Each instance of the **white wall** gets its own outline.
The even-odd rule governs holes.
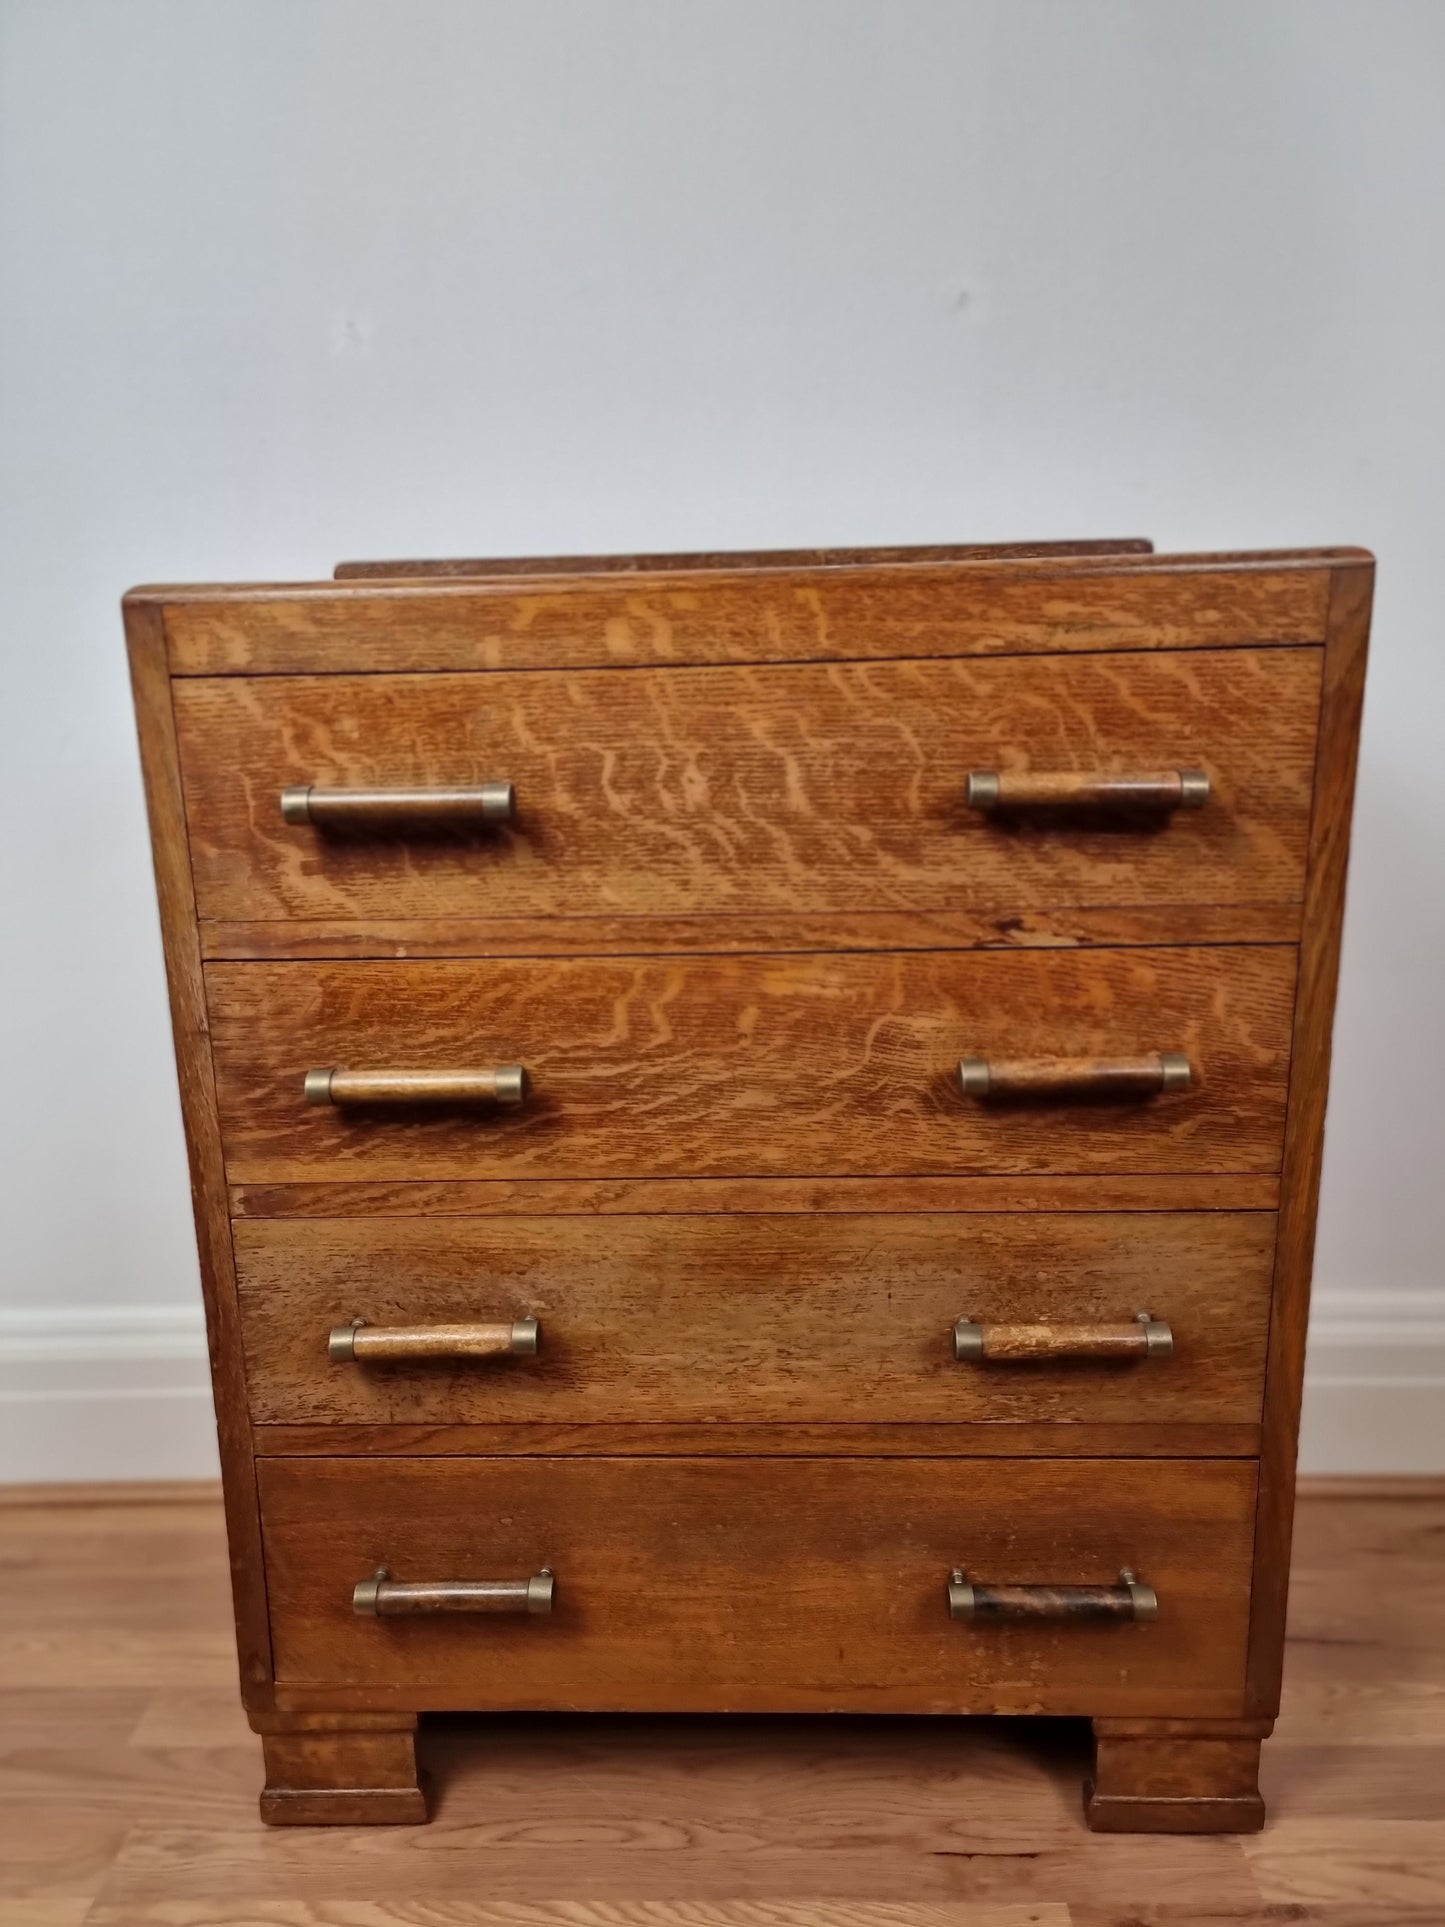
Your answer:
[[[1364,542],[1382,562],[1323,1207],[1309,1462],[1333,1468],[1445,1467],[1440,1085],[1445,931],[1440,544],[1445,512],[1445,10],[1433,0],[549,0],[0,0],[0,380],[3,396],[0,1084],[0,1478],[201,1471],[210,1463],[195,1266],[117,596],[137,579],[316,577],[341,556],[1143,534],[1170,548]]]

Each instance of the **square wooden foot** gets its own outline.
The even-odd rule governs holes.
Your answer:
[[[1109,1720],[1095,1720],[1096,1770],[1084,1793],[1084,1808],[1089,1827],[1101,1831],[1176,1833],[1241,1833],[1259,1830],[1266,1814],[1257,1784],[1261,1741],[1272,1731],[1273,1721]]]
[[[267,1781],[260,1798],[261,1817],[269,1825],[357,1825],[418,1824],[428,1819],[427,1806],[415,1759],[415,1715],[266,1715],[252,1720],[262,1735]]]

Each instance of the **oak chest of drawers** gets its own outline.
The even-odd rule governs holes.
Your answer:
[[[215,1374],[244,1702],[267,1756],[263,1816],[276,1823],[423,1819],[414,1730],[427,1710],[548,1708],[1070,1714],[1094,1721],[1098,1758],[1085,1809],[1096,1828],[1230,1830],[1258,1826],[1257,1757],[1278,1703],[1304,1335],[1372,567],[1359,550],[1177,558],[1104,545],[355,568],[311,586],[139,589],[125,600]]]

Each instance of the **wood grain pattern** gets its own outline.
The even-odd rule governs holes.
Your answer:
[[[370,1216],[577,1215],[603,1217],[723,1212],[732,1214],[901,1211],[939,1213],[1073,1211],[1274,1210],[1279,1195],[1276,1175],[1187,1174],[1141,1177],[1105,1175],[1004,1178],[992,1176],[812,1179],[705,1179],[366,1181],[234,1184],[228,1191],[234,1218]]]
[[[869,565],[999,559],[1019,559],[1153,553],[1153,542],[1140,538],[1019,543],[918,545],[623,554],[341,562],[332,571],[335,580],[362,580],[393,576],[438,578],[469,576],[668,573],[693,571]]]
[[[1321,662],[1318,649],[1235,650],[1173,654],[471,675],[191,679],[177,684],[176,701],[199,912],[206,919],[741,914],[986,910],[1004,919],[1051,905],[1252,904],[1300,898]],[[1207,806],[1164,819],[1003,821],[967,808],[966,773],[979,762],[1009,770],[1205,768],[1214,789]],[[500,780],[516,785],[517,824],[464,837],[398,832],[348,837],[282,821],[277,798],[288,785],[375,789],[473,788]]]
[[[1258,1785],[1261,1742],[1272,1730],[1273,1720],[1198,1721],[1098,1719],[1094,1723],[1097,1746],[1095,1771],[1085,1791],[1085,1812],[1092,1829],[1105,1832],[1244,1833],[1258,1831],[1266,1816]]]
[[[540,557],[405,559],[394,562],[343,562],[333,569],[332,580],[375,580],[380,574],[438,578],[460,575],[504,576],[513,575],[673,574],[692,570],[734,572],[768,568],[830,567],[838,568],[925,562],[1044,561],[1067,562],[1156,555],[1155,544],[1147,538],[1113,539],[739,551],[670,552]],[[1337,564],[1343,559],[1369,559],[1363,549],[1336,546],[1232,550],[1158,557],[1172,566],[1188,565],[1203,569],[1232,564]]]
[[[416,1719],[411,1715],[350,1716],[268,1714],[252,1722],[262,1736],[266,1783],[260,1797],[260,1817],[274,1826],[418,1824],[427,1818],[426,1798],[418,1778],[415,1741]]]
[[[897,1421],[1257,1422],[1259,1416],[1274,1220],[1266,1214],[974,1216],[948,1226],[929,1216],[638,1217],[613,1221],[604,1241],[582,1217],[239,1222],[234,1231],[252,1413],[258,1423],[455,1424],[506,1420],[843,1423],[871,1411]],[[954,1319],[1034,1315],[1049,1322],[1126,1323],[1143,1307],[1173,1324],[1175,1356],[1131,1363],[1043,1363],[1011,1371],[955,1361],[950,1334]],[[484,1366],[331,1364],[327,1331],[358,1316],[377,1326],[457,1324],[469,1318],[541,1320],[538,1355]]]
[[[1244,1462],[793,1460],[771,1462],[766,1503],[745,1460],[266,1460],[259,1465],[279,1681],[391,1686],[414,1704],[647,1709],[1015,1711],[1229,1715],[1241,1692],[1255,1472]],[[954,1564],[998,1583],[1112,1584],[1127,1564],[1159,1591],[1155,1623],[973,1626],[948,1621],[944,1580]],[[351,1586],[383,1563],[400,1579],[490,1578],[549,1568],[558,1575],[554,1611],[544,1619],[360,1621],[350,1611]]]
[[[1425,1927],[1439,1918],[1445,1901],[1445,1826],[1415,1824],[1408,1820],[1337,1819],[1288,1821],[1246,1845],[1249,1866],[1276,1918],[1302,1917],[1372,1927]]]
[[[990,1901],[959,1903],[940,1895],[926,1900],[828,1896],[679,1902],[661,1895],[640,1899],[529,1900],[522,1902],[449,1892],[444,1901],[413,1900],[400,1896],[315,1903],[247,1894],[241,1899],[156,1901],[156,1912],[116,1914],[105,1906],[85,1915],[86,1927],[193,1927],[560,1927],[741,1927],[1072,1927],[1073,1919],[1064,1903]],[[75,1927],[76,1916],[26,1916],[18,1927]],[[1359,1927],[1359,1922],[1342,1922],[1339,1927]]]
[[[1033,1322],[995,1322],[982,1317],[972,1321],[978,1325],[981,1362],[1036,1365],[1049,1361],[1121,1361],[1147,1357],[1149,1341],[1146,1323],[1138,1317],[1107,1322],[1098,1311],[1093,1321],[1066,1322],[1063,1317],[1039,1315],[1036,1308]],[[1020,1303],[1016,1316],[1022,1316],[1026,1306]]]
[[[1423,1497],[1300,1497],[1285,1704],[1262,1765],[1270,1825],[1245,1841],[1204,1837],[1114,1839],[1086,1832],[1077,1805],[1089,1747],[1082,1723],[1025,1720],[523,1716],[421,1722],[420,1757],[443,1793],[431,1827],[407,1832],[268,1832],[256,1823],[260,1757],[237,1699],[220,1494],[147,1503],[132,1489],[117,1506],[62,1486],[5,1514],[0,1648],[13,1662],[0,1698],[0,1918],[5,1927],[859,1927],[1341,1927],[1434,1927],[1445,1914],[1445,1651],[1437,1635],[1445,1576],[1445,1505],[1436,1482],[1418,1481]],[[1346,1661],[1370,1662],[1369,1684],[1339,1682]]]
[[[231,1576],[241,1683],[249,1705],[265,1705],[271,1678],[270,1649],[250,1427],[247,1403],[207,1014],[162,623],[155,607],[126,605],[127,645],[149,820],[202,1283],[232,1559]]]
[[[469,1704],[1076,1710],[1099,1723],[1098,1824],[1217,1826],[1258,1819],[1255,1756],[1277,1696],[1295,1440],[1370,565],[1362,551],[1269,555],[783,556],[569,567],[285,587],[139,591],[129,603],[221,1413],[246,1698],[267,1739],[275,1816],[337,1820],[418,1808],[409,1716]],[[267,816],[283,784],[449,784],[518,781],[523,817],[494,841],[327,839]],[[1170,824],[988,820],[962,806],[969,767],[1049,777],[1205,767],[1217,802]],[[475,1316],[478,1284],[543,1317],[543,1358],[472,1366],[323,1366],[324,1332],[349,1314]],[[303,1071],[528,1063],[539,1101],[510,1117],[307,1112]],[[351,1585],[384,1561],[403,1582],[475,1580],[561,1563],[561,1612],[524,1648],[520,1625],[363,1625],[349,1611]],[[1126,1564],[1164,1601],[1158,1625],[987,1628],[921,1619],[923,1586],[957,1563],[984,1587],[1109,1587]],[[1152,1100],[969,1106],[957,1088],[957,1060],[1119,1059],[1183,1052],[1201,1085]],[[951,1321],[1093,1330],[1145,1308],[1199,1339],[1165,1364],[958,1364]],[[1336,1742],[1342,1679],[1376,1682],[1377,1653],[1331,1644],[1305,1679],[1321,1748]],[[259,1427],[235,1410],[241,1365],[226,1209],[235,1209]],[[263,1488],[280,1680],[270,1675],[254,1509]],[[1277,1303],[1266,1335],[1264,1262],[1278,1198]],[[1111,1296],[1150,1269],[1170,1284],[1121,1309]]]
[[[352,1333],[345,1343],[349,1348],[345,1361],[365,1366],[369,1363],[409,1363],[424,1360],[492,1360],[519,1355],[532,1356],[530,1327],[523,1323],[520,1332],[524,1342],[519,1344],[519,1328],[514,1320],[479,1322],[459,1319],[449,1323],[438,1322],[428,1310],[423,1322],[390,1326],[368,1321],[347,1321]],[[306,1332],[306,1353],[310,1353],[310,1328]],[[301,1352],[299,1332],[296,1349]]]
[[[984,1586],[968,1581],[970,1609],[967,1617],[982,1622],[1012,1621],[1020,1619],[1059,1620],[1132,1620],[1138,1617],[1130,1585],[1121,1581],[1111,1585],[1079,1586],[997,1584]]]
[[[119,1502],[96,1499],[67,1505],[65,1485],[53,1484],[42,1498],[32,1486],[28,1504],[7,1506],[0,1524],[0,1762],[27,1743],[24,1723],[7,1717],[18,1695],[63,1690],[90,1697],[97,1734],[106,1724],[105,1703],[123,1689],[141,1689],[141,1699],[163,1688],[179,1692],[219,1683],[237,1703],[237,1644],[227,1562],[226,1523],[220,1493],[211,1488],[200,1501],[175,1499],[173,1486],[154,1499],[124,1488]],[[4,1893],[4,1836],[0,1834],[0,1893]],[[0,1822],[8,1803],[0,1797]]]
[[[1105,908],[1042,908],[1022,914],[1002,911],[881,912],[674,917],[622,916],[332,920],[203,921],[200,926],[202,955],[216,961],[638,954],[685,952],[777,954],[876,950],[1127,946],[1131,945],[1296,942],[1301,927],[1299,904],[1112,906]]]
[[[1310,842],[1305,935],[1301,948],[1292,1042],[1290,1085],[1273,1308],[1267,1369],[1267,1395],[1256,1550],[1257,1581],[1252,1602],[1249,1712],[1269,1718],[1278,1710],[1288,1584],[1294,1484],[1334,1014],[1374,576],[1373,562],[1367,559],[1337,571],[1333,581]]]
[[[961,1065],[961,1084],[965,1095],[975,1102],[998,1104],[1034,1104],[1095,1098],[1115,1102],[1133,1098],[1146,1099],[1165,1094],[1172,1086],[1188,1088],[1193,1084],[1192,1068],[1183,1054],[1154,1051],[1131,1057],[1073,1057],[1053,1054],[1039,1059],[973,1058]]]
[[[1179,769],[1146,771],[1138,769],[1107,773],[1092,769],[1027,769],[970,771],[969,798],[971,808],[1003,818],[1046,814],[1081,820],[1112,815],[1126,828],[1130,819],[1136,827],[1181,809],[1207,805],[1210,788],[1199,781],[1199,773]]]
[[[205,968],[228,1176],[239,1183],[298,1179],[856,1173],[1271,1171],[1278,1166],[1294,960],[1289,949],[970,953],[793,959],[548,960],[525,963],[212,964]],[[995,1108],[967,1102],[956,1089],[959,1056],[1125,1055],[1162,1046],[1188,1053],[1200,1087],[1142,1102]],[[466,1064],[479,1056],[526,1066],[535,1092],[525,1107],[492,1116],[366,1116],[304,1106],[300,1080],[309,1067]]]
[[[1254,563],[1144,556],[775,571],[710,576],[558,577],[549,580],[343,583],[245,587],[154,587],[133,591],[129,601],[163,605],[171,671],[178,675],[335,673],[586,667],[1172,649],[1317,643],[1323,639],[1329,592],[1328,559],[1309,555]]]

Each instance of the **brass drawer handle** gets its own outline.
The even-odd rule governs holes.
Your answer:
[[[1018,1363],[1070,1359],[1163,1358],[1173,1356],[1174,1340],[1170,1324],[1141,1311],[1132,1322],[1105,1324],[985,1324],[961,1318],[953,1328],[954,1356],[959,1362]]]
[[[509,1580],[404,1582],[393,1581],[388,1569],[382,1566],[368,1579],[356,1584],[352,1597],[353,1612],[359,1616],[420,1616],[445,1613],[522,1613],[545,1616],[553,1611],[555,1588],[553,1571],[545,1568],[530,1578]]]
[[[1065,772],[971,771],[967,778],[966,798],[968,807],[987,814],[1034,810],[1062,810],[1156,814],[1203,807],[1210,796],[1210,779],[1204,771],[1189,769],[1149,774],[1113,775]]]
[[[1115,1586],[983,1585],[969,1581],[959,1568],[950,1572],[947,1588],[948,1611],[951,1619],[973,1622],[1013,1620],[1154,1620],[1158,1613],[1158,1598],[1152,1587],[1140,1583],[1131,1570],[1125,1568]]]
[[[280,794],[281,816],[289,824],[356,832],[463,830],[512,824],[516,815],[515,787],[509,782],[490,782],[474,788],[402,788],[392,789],[326,788],[308,785],[286,787]]]
[[[1043,1098],[1132,1099],[1185,1091],[1193,1084],[1193,1070],[1188,1056],[1181,1052],[1167,1051],[1126,1058],[1063,1058],[1006,1060],[967,1056],[959,1062],[959,1084],[964,1095],[982,1101],[1034,1100]]]
[[[537,1355],[540,1344],[540,1323],[534,1316],[508,1322],[485,1322],[403,1327],[371,1326],[359,1318],[331,1330],[328,1337],[328,1355],[332,1362],[405,1361],[416,1359],[475,1359]]]
[[[304,1100],[310,1105],[415,1107],[420,1106],[517,1106],[524,1102],[530,1091],[529,1075],[523,1066],[512,1065],[481,1069],[431,1070],[386,1069],[364,1070],[334,1068],[309,1070],[304,1077]]]

